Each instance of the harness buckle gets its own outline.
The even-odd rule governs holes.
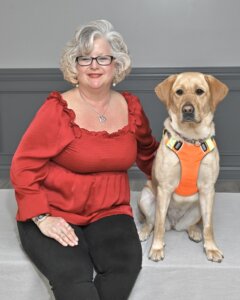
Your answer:
[[[208,147],[206,143],[207,142],[202,142],[201,145],[202,150],[205,152],[207,151]]]
[[[174,149],[178,151],[182,146],[184,144],[180,141],[176,141],[176,143],[174,145]]]

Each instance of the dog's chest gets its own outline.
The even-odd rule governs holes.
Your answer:
[[[198,194],[193,195],[189,197],[185,197],[177,195],[178,194],[173,194],[172,198],[170,202],[167,214],[169,219],[169,220],[173,226],[186,214],[186,212],[190,211],[192,207],[198,205],[199,199]]]
[[[202,162],[203,158],[215,148],[215,142],[210,138],[196,145],[195,143],[189,143],[182,141],[176,141],[173,137],[169,137],[169,139],[166,139],[165,145],[172,151],[176,154],[180,162],[181,166],[181,176],[180,181],[175,193],[186,196],[192,195],[198,192],[197,181],[201,162]]]

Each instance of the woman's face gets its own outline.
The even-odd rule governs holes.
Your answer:
[[[78,73],[77,78],[79,83],[79,87],[89,88],[94,89],[105,88],[109,89],[113,81],[115,73],[115,64],[114,59],[111,64],[106,66],[99,65],[97,61],[93,60],[90,66],[81,66],[77,63],[77,69]],[[99,38],[94,41],[93,51],[87,56],[94,57],[106,55],[112,55],[110,44],[103,38]]]

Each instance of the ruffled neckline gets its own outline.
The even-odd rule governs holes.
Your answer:
[[[121,94],[127,102],[128,108],[128,124],[114,132],[108,132],[105,130],[99,131],[95,131],[89,130],[85,128],[80,127],[79,125],[75,123],[76,115],[72,109],[68,107],[67,101],[62,97],[61,93],[57,91],[53,91],[48,96],[47,100],[53,99],[53,98],[57,100],[59,104],[63,107],[63,111],[68,115],[69,119],[69,124],[73,129],[76,137],[80,137],[84,133],[88,135],[113,137],[125,134],[130,131],[134,133],[136,125],[140,125],[141,122],[139,118],[140,116],[141,107],[139,103],[138,97],[134,95],[129,92],[121,92]],[[138,101],[134,101],[134,99],[137,100]]]

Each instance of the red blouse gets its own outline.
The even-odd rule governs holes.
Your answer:
[[[129,120],[126,126],[114,133],[109,133],[105,131],[95,132],[80,128],[75,122],[75,112],[67,107],[67,103],[58,92],[52,92],[37,113],[26,132],[25,132],[13,158],[11,169],[11,179],[14,187],[18,205],[17,220],[24,221],[43,213],[49,213],[53,216],[63,217],[68,223],[83,225],[107,216],[118,214],[132,215],[130,204],[130,191],[127,171],[135,161],[141,170],[150,175],[153,159],[158,143],[152,136],[148,121],[136,96],[126,92],[122,94],[126,100],[128,107]]]

